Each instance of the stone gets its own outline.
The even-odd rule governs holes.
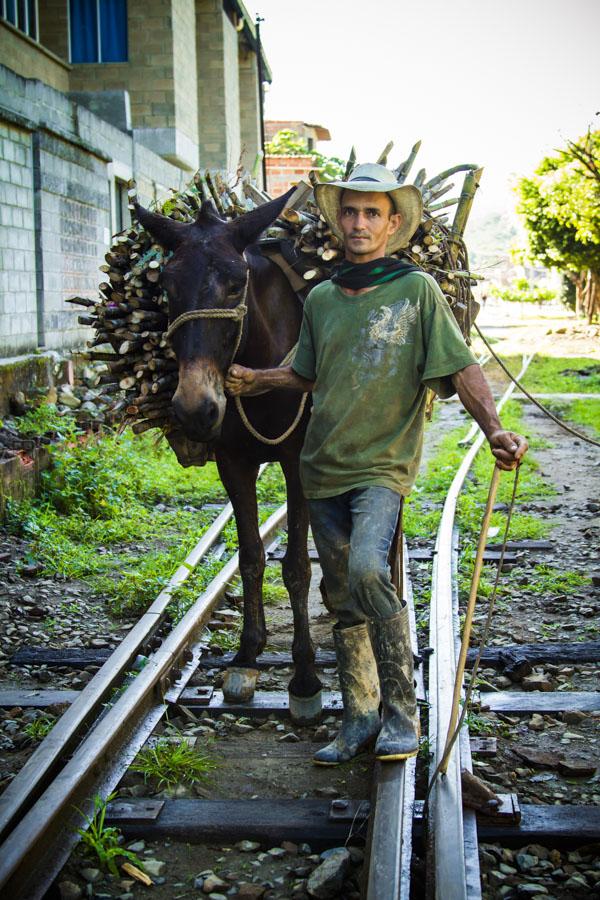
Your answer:
[[[254,731],[253,726],[245,724],[236,723],[233,727],[234,731],[239,734],[245,734]]]
[[[352,846],[347,847],[347,849],[350,854],[352,865],[359,865],[364,862],[365,854],[363,848]]]
[[[584,760],[573,758],[563,758],[559,763],[558,768],[561,773],[569,776],[582,777],[590,777],[595,774],[597,765],[594,761],[588,762]]]
[[[289,841],[282,841],[281,846],[289,855],[294,856],[298,855],[298,846],[296,843]]]
[[[212,894],[213,892],[228,888],[228,883],[212,872],[205,877],[202,889],[205,894]]]
[[[340,794],[339,790],[331,786],[323,786],[325,787],[320,787],[315,790],[315,794],[320,797],[335,799],[335,798],[339,798]]]
[[[531,730],[536,731],[543,731],[545,726],[544,720],[543,716],[537,713],[534,713],[529,721],[528,726]]]
[[[315,731],[312,738],[316,741],[320,741],[327,740],[329,732],[328,726],[324,725],[320,725]]]
[[[522,871],[527,871],[537,865],[539,861],[537,856],[535,856],[525,853],[517,853],[516,857],[516,861],[518,868]]]
[[[144,871],[150,876],[155,878],[160,876],[166,866],[166,862],[151,858],[150,858],[148,859],[144,859],[143,863]]]
[[[61,900],[78,900],[84,895],[83,889],[76,883],[69,881],[63,881],[58,884]]]
[[[142,852],[146,849],[145,841],[139,840],[127,845],[127,849],[132,852],[137,854]]]
[[[235,844],[235,848],[245,853],[254,852],[260,848],[260,843],[254,841],[246,840],[242,840]]]
[[[579,874],[573,874],[564,884],[564,888],[568,889],[581,891],[583,889],[588,889],[589,887],[587,880],[583,875]]]
[[[255,900],[255,898],[262,898],[264,895],[266,890],[265,886],[248,882],[240,882],[238,885],[238,891],[235,896],[241,900]]]
[[[102,873],[100,869],[94,868],[84,868],[79,871],[80,876],[87,882],[92,884],[97,882],[102,879]]]
[[[518,897],[534,897],[538,895],[547,895],[548,891],[546,887],[539,883],[524,883],[517,886]]]
[[[543,673],[532,673],[534,674],[524,677],[522,683],[523,689],[526,691],[552,691],[554,686],[552,681],[549,676]]]
[[[338,896],[342,888],[345,876],[350,865],[351,856],[346,848],[334,848],[327,857],[311,874],[307,882],[306,888],[309,896],[324,900]]]
[[[278,742],[287,743],[295,743],[300,741],[300,739],[295,733],[291,732],[283,735],[278,739]]]
[[[268,855],[275,859],[279,859],[284,857],[287,855],[286,850],[281,847],[275,847],[268,850]]]
[[[544,751],[529,747],[519,746],[513,748],[515,753],[527,762],[535,766],[554,768],[558,766],[559,758],[556,753],[549,751]]]

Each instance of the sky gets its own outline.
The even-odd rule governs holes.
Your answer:
[[[457,163],[477,163],[485,168],[477,201],[478,214],[513,210],[515,201],[510,185],[516,175],[530,174],[544,155],[585,133],[589,125],[600,129],[600,51],[600,0],[363,0],[254,0],[246,3],[249,13],[262,15],[261,36],[274,79],[265,96],[265,117],[318,123],[330,129],[332,140],[318,146],[325,153],[346,158],[352,143],[357,149],[359,162],[374,161],[390,139],[395,143],[388,162],[393,168],[406,157],[417,139],[423,142],[412,173],[425,166],[429,177]]]

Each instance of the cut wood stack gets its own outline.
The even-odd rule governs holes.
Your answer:
[[[168,433],[173,427],[170,403],[178,381],[176,356],[165,336],[168,320],[167,301],[160,284],[160,273],[166,258],[163,250],[136,220],[130,228],[116,235],[101,267],[103,275],[97,300],[75,297],[67,301],[87,308],[78,321],[95,329],[95,337],[88,342],[88,359],[105,364],[100,380],[103,394],[115,394],[109,413],[138,434],[157,427]],[[397,255],[416,263],[435,278],[451,306],[463,333],[468,337],[475,307],[471,291],[474,278],[468,269],[467,253],[462,237],[481,170],[471,165],[460,165],[426,181],[424,169],[419,172],[414,182],[423,191],[424,217],[408,248]],[[343,255],[341,243],[318,212],[310,184],[301,183],[289,206],[263,237],[271,244],[274,238],[293,242],[304,260],[303,279],[311,286],[328,277]],[[211,200],[222,217],[232,219],[271,199],[248,181],[243,183],[243,198],[231,188],[221,173],[197,173],[183,192],[173,191],[157,210],[179,221],[192,221],[204,200]],[[440,200],[453,186],[447,179],[458,172],[467,172],[459,198]],[[407,160],[394,171],[399,183],[404,183],[420,145],[416,144]],[[446,211],[452,206],[458,207],[451,224]],[[135,183],[129,183],[130,198],[136,197]],[[353,166],[354,152],[349,162],[349,169]]]

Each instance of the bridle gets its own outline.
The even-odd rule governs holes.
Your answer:
[[[243,332],[244,320],[248,310],[246,302],[249,285],[249,277],[250,271],[248,268],[242,298],[234,308],[210,308],[194,310],[182,313],[170,324],[165,334],[166,339],[170,340],[175,332],[184,324],[190,321],[206,318],[219,319],[231,319],[238,322],[238,330],[231,360],[232,364],[239,349]]]
[[[234,362],[240,346],[243,334],[244,322],[248,309],[246,302],[249,286],[250,269],[248,267],[242,299],[234,308],[211,308],[194,310],[182,313],[169,326],[165,334],[166,339],[170,340],[172,336],[180,327],[188,322],[200,319],[230,319],[238,322],[238,330],[230,364]],[[262,435],[255,429],[248,419],[239,396],[235,396],[234,401],[239,415],[244,425],[254,438],[263,443],[270,445],[278,445],[287,439],[293,432],[299,423],[303,415],[308,395],[304,393],[301,398],[299,408],[294,420],[287,430],[277,438],[269,438]],[[279,366],[288,365],[293,357],[296,347],[294,346]]]

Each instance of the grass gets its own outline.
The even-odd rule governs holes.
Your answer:
[[[532,361],[523,379],[523,384],[530,392],[545,393],[600,393],[600,362],[589,358],[536,356]],[[502,359],[507,364],[508,368],[516,374],[516,367],[519,363],[516,357]]]
[[[175,739],[160,738],[151,746],[144,748],[130,767],[131,770],[143,775],[145,782],[151,781],[157,790],[172,788],[178,784],[185,783],[192,785],[207,779],[210,772],[216,768],[216,763],[208,756],[200,753],[179,735],[179,740]]]
[[[32,740],[36,742],[43,740],[53,727],[56,721],[55,717],[45,716],[40,716],[40,717],[26,724],[23,732]]]
[[[556,402],[549,401],[546,405],[556,416],[575,426],[582,426],[584,431],[588,431],[591,437],[596,438],[600,437],[600,400],[591,398],[572,401],[568,403]]]
[[[94,809],[91,816],[84,816],[88,827],[77,829],[86,855],[94,859],[114,876],[118,876],[117,860],[121,858],[129,861],[143,870],[143,862],[131,851],[124,849],[121,845],[123,838],[117,828],[105,826],[107,804],[115,797],[114,793],[105,800],[97,794],[94,799]]]

